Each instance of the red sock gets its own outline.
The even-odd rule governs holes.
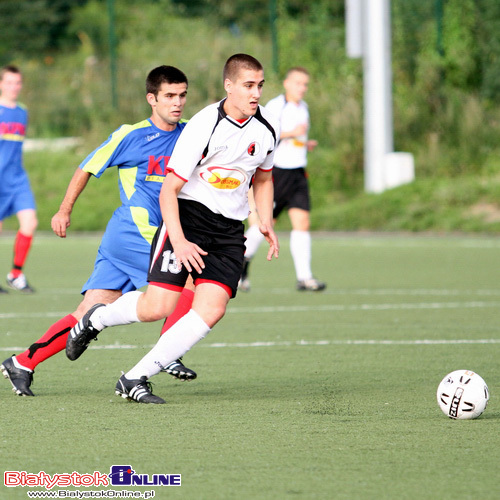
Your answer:
[[[15,278],[21,274],[21,270],[26,260],[32,242],[33,236],[28,236],[18,231],[16,237],[14,245],[14,251],[13,266],[12,273]]]
[[[69,314],[52,325],[40,339],[29,347],[26,351],[21,354],[16,356],[16,360],[24,367],[34,370],[37,365],[55,354],[65,349],[67,338],[72,327],[78,322],[71,314]]]
[[[160,336],[181,318],[191,309],[192,301],[193,303],[194,293],[192,290],[184,288],[179,299],[176,307],[174,311],[171,315],[167,317],[162,328]]]

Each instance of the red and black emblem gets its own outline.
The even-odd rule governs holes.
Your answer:
[[[258,144],[259,143],[253,142],[248,146],[247,151],[250,156],[254,156],[259,152],[260,148]]]

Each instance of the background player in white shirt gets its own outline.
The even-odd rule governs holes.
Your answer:
[[[265,74],[260,62],[246,54],[234,54],[225,64],[223,76],[227,98],[203,109],[189,121],[176,145],[168,166],[172,173],[166,176],[160,195],[163,223],[153,240],[148,287],[145,293],[136,291],[125,294],[111,305],[95,305],[71,332],[66,349],[69,359],[75,359],[84,352],[88,344],[104,327],[140,322],[154,321],[168,316],[174,309],[188,275],[192,276],[196,288],[191,310],[164,334],[150,352],[135,366],[119,378],[115,394],[137,402],[163,404],[165,400],[152,394],[148,379],[187,351],[208,334],[210,330],[224,315],[229,299],[235,296],[245,251],[243,221],[248,217],[248,189],[252,177],[255,201],[260,217],[260,230],[269,243],[268,260],[279,255],[279,245],[272,223],[273,189],[272,172],[274,151],[279,133],[276,119],[259,105]]]
[[[295,268],[298,290],[320,291],[326,288],[326,284],[314,278],[311,269],[310,202],[309,189],[306,170],[308,151],[312,151],[317,145],[317,141],[308,139],[309,121],[308,107],[303,98],[308,89],[309,77],[307,70],[301,67],[295,67],[288,70],[283,84],[285,92],[270,101],[265,107],[279,119],[281,132],[279,144],[274,157],[275,167],[273,171],[274,179],[274,199],[275,203],[273,215],[275,221],[283,209],[287,208],[292,227],[290,238],[290,247]],[[258,227],[258,214],[252,214],[249,218],[250,226],[245,235],[247,239],[244,265],[239,290],[250,291],[250,282],[248,276],[249,264],[263,239]]]

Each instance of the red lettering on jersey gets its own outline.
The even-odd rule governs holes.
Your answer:
[[[25,125],[21,123],[15,123],[14,126],[14,133],[16,133],[23,136],[25,135]]]
[[[15,134],[23,136],[25,135],[25,125],[21,123],[15,122],[0,122],[0,134],[4,135],[7,134]]]
[[[148,162],[148,166],[147,175],[165,175],[170,158],[170,156],[159,156],[157,159],[153,156],[149,156]],[[163,160],[163,166],[160,164]]]
[[[156,175],[162,175],[163,173],[160,164],[162,158],[161,156],[157,159],[153,156],[149,156],[148,167],[147,174],[150,175],[154,173]]]

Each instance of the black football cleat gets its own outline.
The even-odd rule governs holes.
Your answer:
[[[83,317],[71,330],[67,340],[66,349],[66,354],[69,360],[75,360],[79,358],[87,348],[91,341],[96,339],[101,330],[97,330],[92,324],[90,318],[94,311],[99,308],[106,306],[100,303],[92,306]]]
[[[26,279],[25,275],[22,272],[19,276],[15,277],[10,273],[8,273],[6,279],[8,286],[13,289],[21,292],[27,294],[31,294],[35,292],[35,291],[29,284]]]
[[[141,377],[140,379],[132,380],[127,379],[122,371],[122,374],[115,387],[115,394],[130,401],[148,404],[164,404],[167,402],[159,397],[152,394],[151,383],[147,380],[146,376]]]
[[[0,368],[5,378],[11,382],[13,392],[20,396],[28,396],[35,397],[34,393],[30,390],[30,386],[33,380],[33,371],[17,368],[14,363],[14,356],[11,356],[4,361],[0,366]]]
[[[193,380],[197,378],[197,374],[192,370],[186,367],[181,361],[182,357],[170,363],[160,371],[167,373],[180,380],[184,381],[188,381]]]
[[[314,278],[310,278],[310,279],[299,281],[297,283],[297,290],[300,291],[312,291],[316,292],[319,291],[323,291],[326,287],[326,283],[320,281]]]

